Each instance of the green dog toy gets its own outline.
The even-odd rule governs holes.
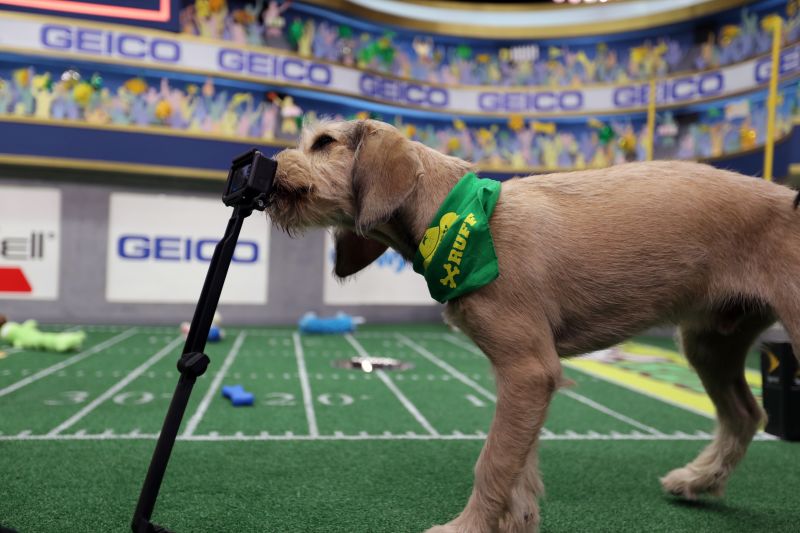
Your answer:
[[[37,322],[33,320],[28,320],[22,323],[6,322],[0,314],[0,338],[9,343],[15,348],[30,350],[42,350],[58,352],[65,352],[79,349],[86,338],[85,333],[81,331],[75,332],[53,333],[39,331]]]

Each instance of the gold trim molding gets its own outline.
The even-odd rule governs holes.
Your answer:
[[[392,25],[409,30],[423,31],[436,34],[461,37],[507,39],[530,39],[589,36],[636,31],[678,23],[746,5],[755,0],[709,0],[702,4],[680,8],[667,12],[630,18],[623,20],[540,28],[526,26],[514,27],[488,27],[477,22],[473,25],[426,21],[392,15],[353,3],[348,0],[302,0],[308,3],[332,10],[341,12],[376,23]],[[535,6],[528,4],[521,4],[522,10],[579,9],[582,6]],[[462,4],[463,8],[486,11],[494,8],[495,4],[488,2],[477,6],[470,4]],[[505,12],[510,11],[508,7],[515,4],[502,4],[495,6]],[[429,6],[429,2],[414,1]]]

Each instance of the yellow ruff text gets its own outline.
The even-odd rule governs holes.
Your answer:
[[[465,219],[460,228],[448,256],[448,262],[443,265],[447,275],[439,281],[441,284],[453,289],[458,286],[455,277],[461,272],[459,268],[466,248],[468,243],[470,232],[469,228],[475,225],[477,221],[473,213],[470,213]]]

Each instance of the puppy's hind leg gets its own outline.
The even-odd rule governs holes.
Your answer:
[[[773,322],[774,318],[767,309],[757,312],[742,310],[733,329],[720,328],[720,321],[715,319],[702,323],[682,323],[679,329],[684,353],[699,375],[717,410],[718,423],[713,441],[699,455],[696,459],[683,467],[672,471],[660,480],[666,492],[688,499],[693,499],[700,494],[707,493],[718,496],[722,495],[727,479],[744,455],[750,442],[764,419],[764,413],[753,396],[745,380],[744,369],[746,355],[750,347],[761,332]],[[727,321],[731,318],[730,309],[725,312]]]

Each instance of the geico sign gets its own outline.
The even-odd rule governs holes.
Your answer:
[[[117,240],[117,253],[120,258],[130,260],[143,260],[177,262],[210,262],[219,239],[170,236],[152,236],[137,234],[123,234]],[[246,240],[239,240],[235,249],[232,261],[240,264],[256,263],[260,256],[259,245],[256,241]]]
[[[710,72],[703,74],[667,80],[660,83],[657,88],[657,104],[667,104],[712,97],[722,94],[725,88],[725,80],[722,72]],[[649,84],[638,85],[622,87],[615,89],[613,95],[613,105],[617,108],[642,107],[649,103]]]

